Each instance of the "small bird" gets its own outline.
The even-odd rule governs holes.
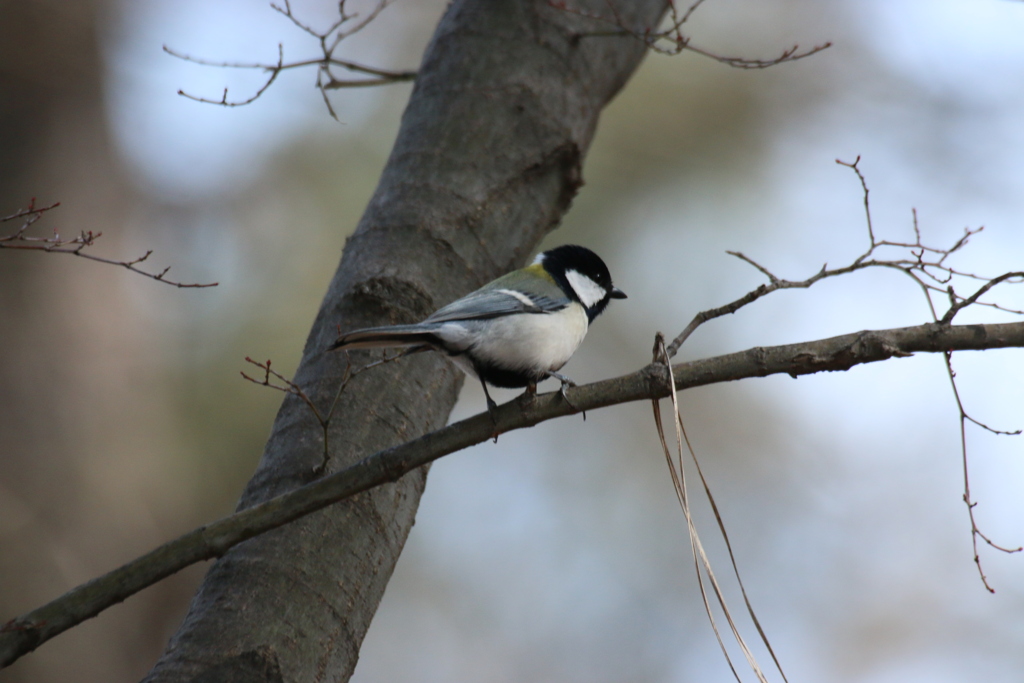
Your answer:
[[[503,388],[526,388],[533,393],[538,382],[550,377],[562,381],[561,392],[566,401],[565,386],[576,386],[571,380],[557,372],[579,347],[592,321],[603,312],[611,299],[624,299],[627,295],[614,286],[606,264],[592,250],[576,245],[564,245],[539,254],[531,265],[507,274],[438,310],[420,323],[359,329],[341,335],[329,349],[351,349],[408,347],[408,353],[431,349],[447,353],[466,374],[480,379],[492,418],[497,406],[488,393],[487,385]]]

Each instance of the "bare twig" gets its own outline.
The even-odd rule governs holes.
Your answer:
[[[271,85],[286,67],[284,61],[283,44],[278,43],[279,59],[276,66],[266,67],[261,65],[256,67],[266,69],[270,74],[268,79],[250,98],[239,101],[228,101],[228,87],[224,88],[221,99],[215,100],[189,94],[183,90],[179,89],[178,94],[194,101],[211,104],[215,104],[227,107],[243,106],[249,104],[259,98]],[[164,46],[163,50],[177,57],[190,61],[195,61],[186,56],[178,54]],[[221,66],[231,66],[226,63]]]
[[[766,59],[726,56],[693,45],[690,37],[683,33],[683,28],[697,9],[703,4],[704,0],[697,0],[680,12],[675,2],[670,2],[665,27],[661,29],[629,26],[610,0],[606,3],[608,10],[607,14],[587,10],[574,6],[563,0],[549,0],[548,4],[554,8],[584,17],[614,27],[607,30],[580,33],[577,37],[615,37],[628,36],[641,41],[652,51],[669,56],[677,55],[684,51],[692,52],[735,68],[746,69],[762,69],[806,58],[831,47],[831,41],[801,51],[798,44],[786,49],[777,57]]]
[[[263,371],[264,375],[262,379],[256,379],[241,371],[241,376],[246,380],[260,386],[265,386],[297,397],[305,403],[321,427],[323,448],[322,460],[314,470],[318,474],[324,471],[329,460],[329,450],[328,429],[338,401],[352,379],[359,374],[367,370],[396,360],[408,354],[403,352],[392,356],[385,355],[382,359],[371,362],[353,371],[349,354],[345,351],[346,366],[327,412],[321,412],[312,399],[299,385],[271,368],[272,361],[268,359],[264,364],[246,356],[245,361]]]
[[[675,48],[667,50],[651,46],[656,51],[666,54],[672,55],[685,50],[704,56],[734,68],[747,69],[763,69],[789,62],[794,62],[811,56],[831,47],[831,42],[824,43],[803,51],[796,44],[784,50],[779,56],[768,59],[760,59],[721,55],[692,45],[687,38],[680,36]]]
[[[258,380],[248,375],[244,371],[240,371],[241,377],[257,385],[264,386],[299,397],[307,405],[322,427],[326,424],[326,420],[321,414],[312,400],[298,385],[271,368],[272,361],[268,359],[265,363],[258,362],[247,356],[244,361],[264,371],[264,376],[262,380]],[[346,385],[350,374],[350,363],[344,374],[342,385]],[[281,383],[277,384],[272,381],[272,377]]]
[[[128,260],[120,260],[101,257],[86,251],[90,247],[102,236],[102,232],[83,231],[76,237],[68,239],[62,238],[55,229],[51,237],[39,237],[28,234],[29,229],[47,212],[59,206],[59,202],[36,209],[34,197],[28,207],[6,217],[0,219],[0,223],[24,219],[21,225],[13,232],[6,235],[0,235],[0,249],[67,254],[102,263],[118,266],[152,279],[179,288],[204,288],[217,286],[218,282],[208,283],[185,283],[173,280],[166,277],[170,270],[170,265],[158,272],[151,272],[138,267],[152,255],[153,250],[147,250],[142,256]]]
[[[238,100],[229,100],[227,87],[219,99],[214,99],[193,95],[179,89],[178,94],[194,101],[228,107],[244,106],[251,103],[263,95],[281,73],[286,70],[313,66],[317,67],[316,88],[320,91],[331,117],[338,119],[327,96],[327,90],[360,87],[370,87],[412,80],[416,78],[416,72],[406,70],[398,71],[369,66],[337,57],[335,52],[343,40],[361,31],[395,0],[379,0],[361,20],[358,13],[350,13],[346,8],[346,0],[338,2],[339,16],[325,31],[319,31],[303,21],[294,13],[289,1],[285,0],[282,5],[271,3],[271,8],[285,17],[299,29],[316,39],[321,56],[316,58],[285,62],[283,44],[278,44],[278,59],[276,63],[215,61],[195,57],[175,50],[165,45],[163,51],[182,60],[206,66],[225,68],[263,70],[269,74],[268,79],[252,96]],[[370,78],[338,78],[332,72],[331,67],[338,67],[353,73],[366,75]]]
[[[951,285],[946,289],[950,299],[950,306],[939,322],[947,324],[951,322],[957,313],[967,307],[976,304],[981,296],[997,285],[1004,282],[1015,283],[1024,282],[1024,272],[1018,271],[1003,274],[988,280],[969,297],[957,297]],[[1008,309],[989,303],[988,305],[1007,311]],[[960,274],[950,268],[949,274]],[[1022,311],[1010,311],[1019,314]]]
[[[898,270],[912,279],[922,290],[933,318],[938,324],[949,325],[958,313],[968,307],[978,305],[1020,315],[1024,312],[1006,307],[996,302],[982,302],[980,298],[1000,284],[1019,284],[1024,282],[1024,271],[1009,272],[993,277],[989,277],[961,270],[949,265],[948,259],[968,244],[970,239],[984,228],[968,229],[949,247],[943,249],[923,244],[916,210],[912,211],[914,242],[903,242],[880,239],[876,236],[871,213],[869,187],[859,167],[859,155],[853,162],[835,161],[856,173],[862,190],[865,219],[869,240],[869,248],[846,266],[832,269],[825,266],[816,274],[804,280],[792,281],[779,278],[768,269],[742,253],[726,252],[751,265],[768,278],[769,282],[724,306],[699,312],[666,349],[671,358],[691,334],[702,324],[715,318],[730,314],[774,291],[792,288],[808,288],[820,280],[872,267],[882,267]],[[1005,431],[992,428],[967,414],[960,397],[951,362],[951,352],[943,355],[959,414],[964,489],[963,499],[969,511],[974,559],[981,579],[987,591],[994,592],[983,571],[977,549],[979,537],[994,549],[1009,553],[1019,552],[1023,548],[1010,548],[997,544],[981,531],[976,522],[973,508],[978,504],[971,499],[968,472],[968,454],[966,444],[966,426],[969,421],[994,434],[1019,435],[1021,430]],[[980,284],[971,295],[965,296],[956,293],[953,284],[954,280]],[[884,248],[896,248],[906,252],[900,259],[878,259],[875,252]],[[946,298],[948,307],[941,317],[936,307],[935,295]]]
[[[858,166],[860,160],[860,156],[853,162],[835,162],[854,170],[862,186],[869,243],[869,248],[846,266],[829,269],[827,263],[815,274],[803,280],[793,281],[779,278],[767,268],[741,252],[731,251],[727,253],[749,264],[767,277],[769,281],[734,301],[723,306],[699,312],[666,349],[673,358],[683,343],[700,325],[710,320],[730,314],[779,289],[808,288],[821,280],[869,268],[885,268],[898,270],[912,279],[926,294],[935,320],[945,323],[951,322],[956,314],[968,306],[980,305],[1015,314],[1024,314],[1021,310],[1012,309],[994,302],[985,302],[978,300],[998,284],[1019,284],[1024,282],[1024,272],[1012,272],[993,277],[989,277],[960,270],[948,265],[947,259],[966,245],[971,237],[980,233],[983,228],[968,229],[948,248],[931,247],[922,243],[915,209],[913,213],[914,242],[903,242],[880,239],[876,237],[871,217],[868,186]],[[953,278],[983,283],[973,294],[965,297],[956,293],[950,283]],[[936,311],[932,296],[938,294],[952,301],[945,314],[940,317]],[[880,259],[876,253],[885,247],[905,250],[905,256],[893,259]]]
[[[952,351],[946,351],[942,354],[952,390],[959,413],[959,421],[961,448],[962,472],[964,488],[962,499],[967,508],[971,527],[971,534],[973,557],[980,579],[989,593],[995,593],[995,590],[989,583],[983,569],[978,549],[978,540],[979,536],[988,545],[994,549],[1009,554],[1021,552],[1024,547],[1009,548],[996,543],[980,530],[975,517],[974,510],[978,503],[972,500],[970,489],[966,426],[968,420],[995,434],[1008,435],[1021,435],[1021,430],[1010,432],[995,430],[970,417],[966,412],[955,379],[955,373],[952,367]]]
[[[924,293],[933,318],[941,324],[948,325],[961,310],[973,305],[982,305],[1017,314],[1024,312],[1007,308],[991,302],[979,302],[980,297],[1001,283],[1021,283],[1024,279],[1024,272],[1010,272],[990,278],[958,270],[946,265],[947,258],[964,247],[972,236],[982,231],[983,226],[973,230],[966,228],[962,236],[949,248],[944,250],[926,247],[922,244],[916,208],[913,212],[913,227],[916,241],[912,244],[877,241],[873,232],[868,187],[864,176],[858,167],[860,156],[852,163],[836,161],[841,165],[851,168],[856,174],[862,187],[865,217],[871,241],[871,251],[877,246],[895,246],[909,249],[918,261],[914,265],[900,269],[918,283]],[[960,444],[963,484],[963,500],[967,509],[971,528],[973,559],[980,579],[988,592],[995,593],[985,574],[978,550],[979,537],[993,549],[1010,554],[1024,551],[1024,546],[1013,548],[997,544],[979,528],[974,512],[978,503],[971,499],[966,427],[969,421],[996,435],[1020,435],[1022,430],[1005,431],[992,428],[970,416],[964,407],[956,381],[956,374],[952,366],[952,350],[942,354],[945,367],[959,415]],[[956,277],[984,283],[968,297],[957,295],[951,282]],[[949,304],[947,311],[939,318],[932,295],[941,292],[945,293]],[[933,261],[927,263],[923,258],[926,253],[932,255]]]

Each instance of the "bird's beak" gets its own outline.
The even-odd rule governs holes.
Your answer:
[[[610,294],[609,293],[610,298],[623,299],[627,298],[627,295],[621,290],[614,286]]]

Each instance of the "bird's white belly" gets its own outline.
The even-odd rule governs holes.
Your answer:
[[[577,303],[572,303],[558,312],[538,314],[521,314],[484,321],[473,335],[472,356],[508,370],[557,371],[567,362],[580,345],[588,329],[588,320],[585,310]],[[467,363],[458,363],[465,370],[474,375]]]

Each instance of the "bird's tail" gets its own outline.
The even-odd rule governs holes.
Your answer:
[[[361,329],[343,334],[330,346],[328,350],[402,347],[431,346],[437,341],[433,334],[434,330],[433,326],[415,325],[403,325]]]

